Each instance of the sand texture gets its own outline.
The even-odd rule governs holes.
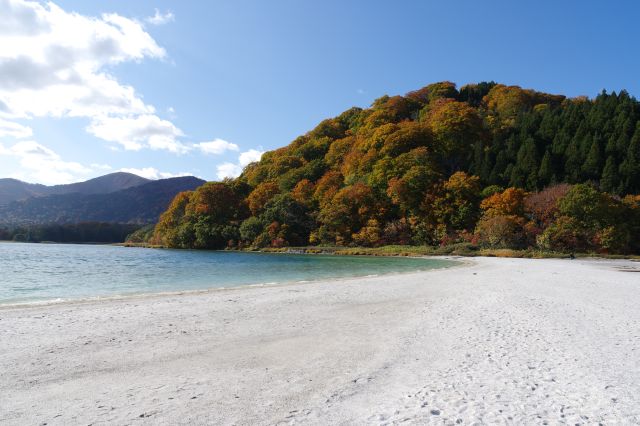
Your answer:
[[[12,425],[135,424],[543,424],[640,424],[640,263],[629,261],[575,260],[533,260],[477,258],[458,268],[400,275],[265,287],[254,287],[175,295],[161,295],[37,306],[0,308],[0,423]]]

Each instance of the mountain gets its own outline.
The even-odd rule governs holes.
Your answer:
[[[118,191],[151,182],[152,181],[134,174],[122,172],[116,172],[82,182],[63,185],[50,186],[46,195],[63,194],[77,193],[84,194],[104,194]]]
[[[32,184],[9,178],[0,179],[0,206],[18,200],[44,195],[48,191],[49,187],[38,184]]]
[[[25,224],[97,222],[146,224],[155,222],[171,201],[179,192],[193,190],[206,182],[194,177],[181,177],[151,181],[133,186],[141,180],[132,179],[126,174],[115,174],[81,183],[74,187],[75,192],[27,198],[20,201],[15,201],[0,207],[0,224],[10,225]],[[108,188],[115,189],[118,185],[131,186],[125,189],[107,192]],[[84,194],[77,191],[102,191],[102,193],[94,193]],[[70,186],[65,186],[65,191]]]
[[[154,229],[153,242],[172,247],[197,248],[301,246],[305,245],[374,246],[389,244],[451,245],[466,244],[496,248],[526,248],[563,251],[640,252],[640,194],[640,172],[640,102],[625,91],[573,98],[489,82],[458,87],[450,82],[438,82],[401,96],[381,96],[367,109],[355,107],[322,122],[287,145],[264,154],[259,162],[248,165],[237,180],[205,184],[192,193],[177,196]]]
[[[109,193],[144,184],[151,181],[134,174],[121,172],[117,172],[81,182],[63,185],[48,186],[37,184],[32,184],[9,178],[4,179],[0,179],[0,205],[5,205],[15,201],[23,200],[32,197],[40,197],[49,195],[77,193],[84,194],[102,194]]]

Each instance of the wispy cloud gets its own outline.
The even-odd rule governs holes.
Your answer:
[[[229,142],[218,138],[208,142],[203,142],[193,145],[193,147],[201,151],[202,153],[207,154],[219,155],[224,153],[228,151],[239,151],[238,145]]]
[[[151,167],[147,167],[143,168],[122,168],[117,171],[135,174],[142,177],[153,180],[171,178],[171,177],[192,176],[192,174],[186,172],[178,173],[162,172],[155,168]]]
[[[6,120],[0,118],[0,137],[5,137],[7,136],[15,138],[24,138],[32,136],[33,133],[31,128],[22,125],[18,123]]]
[[[158,9],[155,9],[154,15],[146,18],[144,21],[152,25],[163,25],[170,22],[174,22],[175,18],[174,14],[170,11],[166,11],[165,13],[161,13]]]
[[[13,175],[13,177],[26,181],[50,184],[64,184],[73,182],[88,175],[93,171],[92,168],[84,166],[77,162],[65,161],[54,151],[34,141],[20,141],[11,146],[6,148],[0,145],[0,155],[5,155],[14,157],[18,162],[22,168],[21,172]]]

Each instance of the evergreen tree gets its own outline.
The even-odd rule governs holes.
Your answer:
[[[609,138],[605,147],[605,154],[608,156],[612,155],[616,155],[618,151],[617,146],[617,141],[618,139],[613,135],[612,134]]]
[[[600,143],[598,138],[593,140],[585,161],[582,166],[582,173],[585,178],[591,180],[596,180],[600,177],[601,163],[601,152]]]
[[[489,178],[489,183],[494,184],[501,185],[505,184],[505,180],[504,176],[510,175],[510,170],[506,170],[512,165],[510,165],[505,152],[506,151],[500,150],[497,155],[496,159],[495,164]]]
[[[481,172],[483,168],[483,162],[485,157],[484,152],[484,144],[480,141],[476,141],[473,146],[473,151],[474,151],[472,159],[470,163],[469,170],[472,174],[480,176]]]
[[[514,168],[519,184],[516,184],[516,180],[512,180],[511,185],[528,189],[533,190],[537,189],[538,183],[538,179],[539,163],[536,145],[533,139],[530,136],[521,147],[518,153],[516,165]]]
[[[551,154],[549,149],[547,149],[541,161],[540,167],[538,172],[538,176],[539,182],[542,187],[546,187],[555,181],[555,177],[552,164]]]
[[[619,185],[620,179],[618,173],[618,167],[614,158],[611,154],[607,159],[600,181],[600,186],[603,191],[611,193],[619,193]]]
[[[580,155],[578,149],[578,143],[574,138],[569,145],[565,153],[565,174],[566,180],[570,183],[576,183],[580,181],[581,167],[582,161],[580,161]]]
[[[495,164],[494,158],[492,154],[489,150],[485,150],[484,155],[482,166],[480,173],[480,177],[483,182],[491,182],[491,172]]]
[[[622,176],[623,184],[623,192],[628,193],[635,193],[640,192],[640,121],[627,149],[627,154],[620,166],[620,172]]]

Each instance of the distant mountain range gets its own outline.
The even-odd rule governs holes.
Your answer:
[[[130,173],[118,172],[85,181],[71,184],[63,185],[47,186],[39,184],[32,184],[9,178],[0,179],[0,206],[8,204],[14,201],[18,201],[33,197],[40,197],[50,195],[68,194],[72,193],[89,194],[102,194],[109,193],[141,185],[150,182],[150,180]]]
[[[0,179],[0,224],[7,225],[27,224],[95,222],[130,223],[143,224],[155,222],[177,193],[194,189],[206,182],[193,176],[164,179],[153,181],[128,173],[118,172],[82,182],[66,185],[47,186],[22,182],[14,179]]]

